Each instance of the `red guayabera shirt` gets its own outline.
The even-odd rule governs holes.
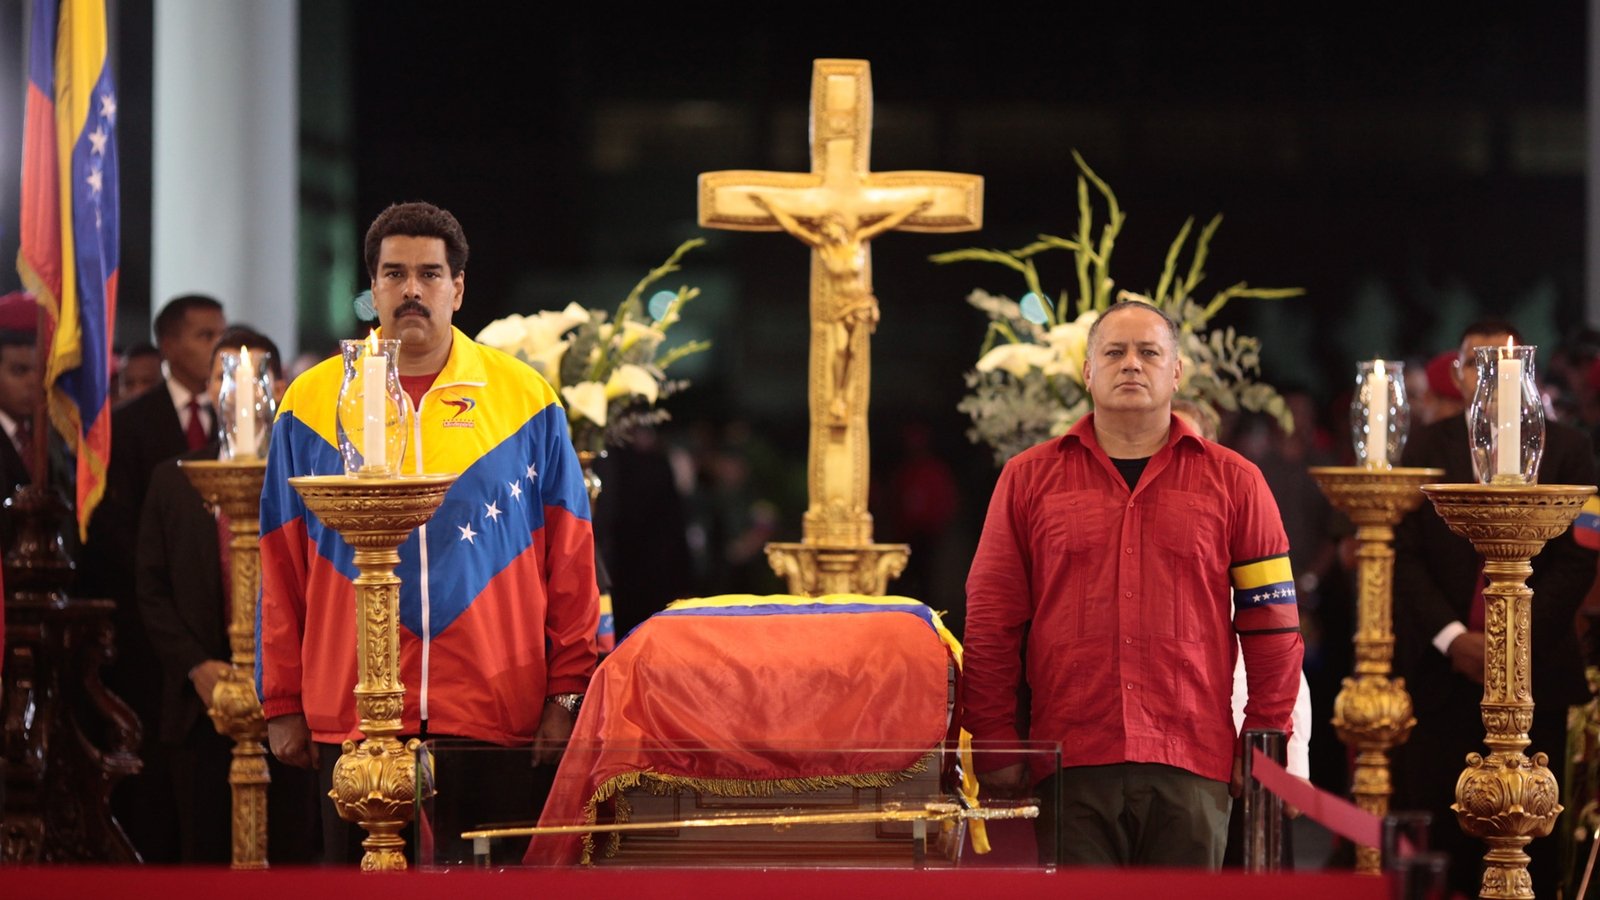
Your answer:
[[[1245,657],[1249,693],[1244,727],[1289,730],[1303,653],[1287,541],[1274,499],[1257,468],[1237,453],[1202,439],[1175,416],[1168,441],[1150,460],[1132,492],[1095,439],[1091,414],[1062,436],[1017,455],[1001,471],[967,583],[964,683],[965,725],[978,740],[1016,740],[1014,714],[1024,628],[1029,624],[1027,679],[1033,690],[1030,739],[1061,741],[1064,767],[1141,762],[1173,765],[1214,780],[1229,781],[1236,738],[1230,708],[1236,632]]]

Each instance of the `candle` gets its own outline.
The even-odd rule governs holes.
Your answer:
[[[1373,361],[1372,375],[1367,381],[1367,443],[1366,464],[1370,467],[1384,467],[1387,463],[1388,418],[1389,402],[1389,382],[1387,368],[1382,358]]]
[[[386,371],[387,357],[379,354],[375,333],[370,333],[366,353],[362,360],[364,436],[363,441],[364,468],[383,469],[386,465],[385,430],[386,383]]]
[[[235,371],[235,410],[233,459],[253,459],[258,457],[257,437],[255,368],[252,355],[247,347],[241,347],[238,365]]]
[[[1509,339],[1506,347],[1497,349],[1496,453],[1495,474],[1517,476],[1521,475],[1521,430],[1520,425],[1522,401],[1521,390],[1523,367],[1521,359],[1514,355]]]

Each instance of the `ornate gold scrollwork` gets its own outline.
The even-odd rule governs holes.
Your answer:
[[[1454,809],[1462,829],[1488,843],[1480,897],[1522,900],[1533,897],[1524,848],[1533,838],[1548,836],[1562,810],[1557,783],[1544,752],[1525,755],[1534,708],[1530,674],[1531,647],[1530,616],[1532,592],[1524,583],[1532,571],[1530,561],[1546,542],[1565,531],[1595,488],[1590,486],[1552,485],[1515,486],[1434,484],[1422,487],[1452,531],[1470,540],[1485,559],[1485,689],[1481,709],[1490,755],[1470,753],[1457,785]]]
[[[1416,721],[1403,679],[1390,680],[1394,640],[1392,628],[1393,526],[1421,502],[1420,485],[1443,474],[1439,469],[1397,468],[1384,470],[1349,467],[1321,467],[1310,470],[1326,496],[1357,525],[1358,619],[1355,637],[1356,661],[1354,677],[1344,679],[1343,688],[1336,699],[1333,723],[1342,741],[1357,752],[1351,795],[1359,806],[1380,816],[1386,814],[1392,790],[1387,753],[1407,739]],[[1357,871],[1377,876],[1382,866],[1377,847],[1357,847]]]
[[[398,604],[400,581],[393,572],[399,561],[397,548],[415,528],[429,520],[456,476],[416,476],[396,478],[350,478],[342,476],[291,477],[290,482],[323,524],[333,527],[356,549],[354,561],[360,573],[355,582],[358,612],[356,704],[364,741],[345,741],[329,794],[341,816],[367,829],[362,871],[393,871],[407,868],[399,832],[414,815],[416,740],[402,745],[398,739],[405,687],[399,680]]]
[[[258,869],[267,867],[267,793],[270,777],[265,759],[266,726],[253,682],[255,613],[259,586],[259,503],[266,465],[262,460],[233,461],[182,461],[180,468],[208,505],[228,516],[231,578],[230,591],[232,615],[228,630],[232,670],[216,684],[208,712],[218,732],[236,741],[228,778],[232,795],[232,868]]]

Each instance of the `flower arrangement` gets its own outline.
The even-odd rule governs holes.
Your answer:
[[[1258,381],[1260,341],[1232,329],[1208,329],[1208,323],[1234,298],[1278,299],[1304,294],[1300,288],[1255,288],[1242,281],[1218,291],[1205,303],[1196,298],[1212,240],[1223,218],[1219,213],[1198,234],[1185,272],[1178,265],[1194,227],[1194,218],[1187,220],[1170,246],[1154,290],[1145,294],[1116,289],[1109,262],[1126,218],[1113,191],[1074,150],[1073,157],[1080,171],[1077,181],[1078,224],[1074,237],[1040,235],[1035,242],[1017,250],[965,249],[932,256],[934,263],[980,261],[1002,264],[1020,274],[1028,290],[1020,302],[975,289],[967,300],[990,318],[976,367],[964,379],[971,391],[957,407],[971,418],[970,440],[990,446],[1000,464],[1024,449],[1065,432],[1093,406],[1082,379],[1088,332],[1095,319],[1117,299],[1147,302],[1170,314],[1180,326],[1180,352],[1184,372],[1177,396],[1229,411],[1241,409],[1272,414],[1286,430],[1293,424],[1285,403],[1272,386]],[[1075,299],[1064,288],[1053,302],[1043,289],[1035,258],[1049,250],[1068,250],[1073,257],[1077,291]],[[1094,235],[1095,206],[1090,186],[1106,206],[1106,221]]]
[[[613,313],[572,302],[560,311],[545,310],[531,316],[513,315],[493,321],[476,336],[479,342],[519,357],[541,373],[563,397],[575,449],[599,453],[606,448],[628,443],[639,431],[669,419],[669,412],[656,406],[658,401],[688,386],[686,381],[668,379],[666,372],[674,362],[710,347],[708,341],[691,341],[663,350],[668,330],[678,321],[683,306],[698,295],[698,288],[679,287],[675,293],[660,292],[647,303],[643,295],[649,287],[680,268],[679,262],[689,251],[704,244],[698,237],[682,244],[661,264],[639,281]]]

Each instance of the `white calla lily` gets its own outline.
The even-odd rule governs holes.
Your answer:
[[[593,381],[587,381],[561,388],[561,395],[565,400],[571,418],[584,418],[594,423],[597,427],[604,428],[606,423],[608,406],[605,386]]]
[[[1055,353],[1049,346],[1023,342],[999,344],[985,354],[978,362],[976,367],[979,372],[1002,370],[1018,378],[1025,377],[1031,369],[1043,369],[1054,361]]]
[[[1050,374],[1063,374],[1081,380],[1081,374],[1086,357],[1088,332],[1093,320],[1085,322],[1083,316],[1076,321],[1061,324],[1051,328],[1045,337],[1056,358],[1053,364],[1047,368]],[[1091,312],[1085,316],[1094,316]]]
[[[566,333],[578,325],[588,321],[589,317],[578,304],[570,304],[565,310],[559,312],[547,310],[541,311],[535,316],[525,318],[523,324],[526,334],[521,348],[526,357],[533,358],[542,354],[552,345],[563,340]]]
[[[658,398],[659,384],[649,371],[638,365],[625,363],[612,373],[605,387],[605,395],[607,400],[627,396],[639,396],[644,398],[647,403],[654,404]]]
[[[560,376],[561,363],[570,344],[569,340],[561,340],[544,348],[527,360],[531,366],[539,372],[553,388],[559,391],[561,387]]]
[[[479,332],[475,339],[479,343],[510,353],[515,353],[525,341],[527,333],[523,315],[514,314],[504,318],[493,321]]]
[[[665,335],[655,327],[630,319],[623,322],[618,342],[620,350],[624,352],[628,351],[641,341],[645,341],[645,348],[652,353]]]

